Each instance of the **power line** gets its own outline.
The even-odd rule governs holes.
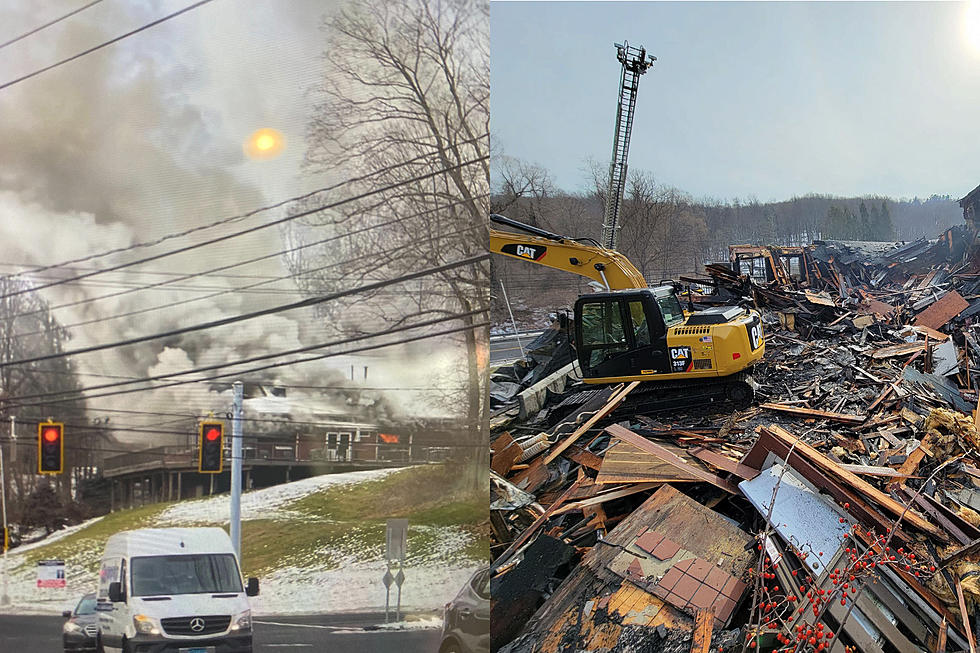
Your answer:
[[[134,266],[161,259],[255,232],[325,210],[335,208],[374,195],[417,182],[488,159],[488,156],[483,156],[459,164],[390,184],[379,189],[372,189],[356,195],[266,223],[228,234],[129,262],[115,265],[101,270],[86,273],[36,286],[30,287],[0,295],[0,298],[10,297],[51,287]]]
[[[155,340],[217,327],[300,308],[305,308],[350,295],[357,294],[399,283],[478,263],[489,258],[489,252],[439,266],[411,273],[388,281],[371,283],[356,288],[310,298],[279,306],[172,330],[165,332],[61,352],[32,357],[15,361],[0,362],[0,368],[87,353]]]
[[[24,407],[45,406],[52,404],[76,402],[82,399],[90,399],[134,393],[196,383],[237,376],[270,369],[316,361],[328,358],[359,353],[412,342],[463,332],[490,326],[488,321],[484,321],[475,324],[395,341],[324,354],[293,361],[286,361],[204,378],[180,381],[176,381],[161,385],[110,392],[80,398],[35,402],[27,404],[8,403],[8,409]]]
[[[94,0],[87,4],[59,17],[31,30],[0,44],[0,50],[12,44],[39,32],[89,8],[101,2],[103,0]]]
[[[180,238],[201,231],[243,220],[263,212],[282,207],[293,202],[298,203],[322,193],[332,191],[347,185],[374,178],[378,175],[415,163],[429,157],[432,153],[426,153],[401,162],[380,168],[368,173],[325,186],[302,195],[296,196],[240,214],[220,219],[207,224],[200,225],[178,232],[168,234],[154,240],[142,242],[44,266],[36,267],[33,272],[38,272],[61,268],[124,252],[152,247],[173,239]],[[460,142],[460,145],[478,141],[488,137],[488,133]],[[445,169],[447,171],[484,160],[489,157],[482,157],[476,160]],[[7,275],[7,279],[17,275]],[[293,217],[303,217],[301,214]],[[104,272],[113,270],[101,270]]]
[[[376,229],[390,226],[398,223],[415,219],[436,210],[432,209],[330,237],[245,261],[214,268],[218,271],[234,268],[291,253]],[[108,317],[101,317],[86,321],[62,326],[67,328],[144,313],[224,295],[233,292],[241,292],[279,281],[291,279],[291,275],[285,275],[231,289],[224,289],[209,295],[172,302],[156,307],[135,310],[130,312]],[[182,276],[178,278],[137,287],[92,298],[83,299],[13,315],[13,318],[26,317],[65,308],[91,303],[99,300],[122,296],[142,290],[151,289],[210,273],[202,272]],[[403,245],[391,250],[379,252],[379,255],[390,254],[417,244],[464,233],[480,227],[474,226],[468,228]],[[340,261],[312,270],[306,272],[317,272],[348,263],[348,261]],[[13,338],[44,333],[44,330],[13,334]],[[297,295],[302,292],[296,289]]]
[[[354,336],[331,342],[323,343],[241,359],[237,361],[194,368],[187,370],[86,387],[78,389],[28,395],[12,395],[13,399],[21,400],[52,397],[62,395],[71,395],[114,387],[119,387],[136,383],[143,383],[200,373],[298,354],[334,346],[425,327],[480,314],[485,311],[477,309],[467,312],[384,330],[385,331]]]
[[[123,34],[64,59],[40,69],[4,83],[0,85],[0,91],[21,82],[32,78],[45,72],[102,49],[136,34],[211,2],[213,0],[201,0],[196,3]]]

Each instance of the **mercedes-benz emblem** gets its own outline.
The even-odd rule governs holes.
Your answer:
[[[203,631],[205,627],[205,623],[204,619],[199,617],[195,617],[190,620],[190,629],[195,632],[199,632]]]

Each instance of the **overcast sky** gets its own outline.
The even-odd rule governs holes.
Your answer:
[[[960,198],[980,183],[980,9],[962,2],[765,2],[514,2],[495,0],[491,3],[491,132],[497,152],[538,164],[549,170],[560,187],[573,192],[587,189],[586,161],[591,157],[606,168],[610,159],[621,68],[613,44],[625,39],[658,57],[654,67],[641,78],[629,159],[630,169],[642,169],[696,197],[779,199],[812,192],[847,196],[871,194],[905,197],[947,194]]]
[[[130,246],[278,202],[335,182],[302,169],[307,129],[324,67],[322,57],[329,38],[321,26],[324,14],[341,3],[318,0],[216,0],[137,35],[0,91],[0,275]],[[231,292],[211,300],[189,302],[207,293],[288,274],[279,256],[185,283],[53,310],[60,325],[73,325],[68,349],[111,342],[289,303],[299,298],[291,278],[263,287],[268,292]],[[133,376],[176,371],[324,342],[322,326],[308,311],[293,311],[189,336],[75,357],[84,386],[103,381],[106,374]],[[190,0],[106,0],[52,27],[0,49],[0,85],[192,4]],[[382,349],[374,354],[273,370],[268,377],[290,383],[329,385],[348,375],[352,363],[361,383],[364,365],[371,365],[366,384],[389,388],[432,388],[455,366],[457,351],[429,342],[415,354],[398,348]],[[275,228],[128,271],[39,291],[53,307],[163,280],[176,272],[192,273],[275,253],[284,248],[279,229]],[[80,0],[61,0],[41,3],[0,0],[0,44],[86,3]],[[281,218],[280,209],[152,248],[99,259],[87,265],[106,266]],[[244,154],[243,143],[258,128],[273,128],[285,135],[285,146],[279,158],[255,161]],[[156,392],[128,396],[162,410],[208,403]],[[112,316],[178,301],[174,307],[113,321]],[[405,406],[424,411],[411,392],[391,391]],[[104,407],[111,399],[89,403]]]

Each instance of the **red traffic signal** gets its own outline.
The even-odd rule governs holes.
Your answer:
[[[63,472],[63,452],[64,448],[63,437],[63,423],[44,422],[38,424],[38,474],[59,474]]]
[[[202,422],[200,426],[199,451],[199,473],[221,473],[223,466],[223,422]]]

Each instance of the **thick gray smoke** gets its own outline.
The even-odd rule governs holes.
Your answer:
[[[303,1],[284,6],[275,2],[256,2],[244,13],[233,3],[216,2],[139,35],[0,92],[0,274],[132,245],[244,212],[325,183],[298,174],[310,101],[305,91],[314,84],[324,36],[317,28],[322,2]],[[231,292],[193,303],[193,298],[288,274],[280,259],[274,258],[223,273],[52,311],[60,325],[87,324],[71,327],[70,349],[179,328],[293,301],[299,297],[289,279],[246,292]],[[80,356],[75,360],[84,386],[114,379],[166,373],[301,347],[323,340],[308,313],[297,311],[203,332]],[[176,4],[102,3],[57,26],[0,51],[0,84],[177,9]],[[154,262],[138,268],[39,291],[53,307],[161,281],[169,274],[197,272],[281,250],[279,232],[273,228],[219,245]],[[346,386],[346,366],[386,368],[384,386],[418,385],[420,360],[401,362],[347,358],[273,369],[256,380],[306,386]],[[202,383],[91,401],[89,406],[201,414],[228,405],[228,396]],[[415,402],[410,393],[358,397],[342,390],[327,395],[312,389],[290,393],[363,412],[363,417],[388,416]],[[0,1],[0,41],[75,7]],[[282,210],[156,246],[79,264],[75,273],[126,261],[281,217]],[[246,159],[241,145],[252,129],[273,125],[286,134],[286,154],[277,161],[257,162]],[[112,422],[144,427],[161,418],[113,416]],[[167,302],[175,306],[120,319],[109,318]],[[37,284],[68,272],[60,269],[35,276]],[[423,365],[448,364],[427,353]]]

